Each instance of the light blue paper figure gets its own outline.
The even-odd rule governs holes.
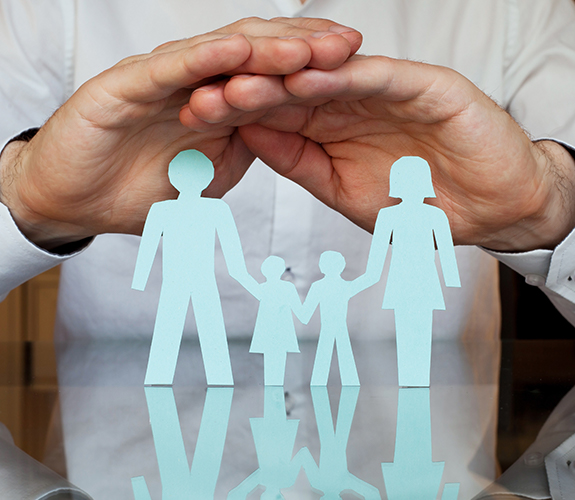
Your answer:
[[[302,304],[294,284],[280,279],[286,268],[284,259],[276,256],[270,256],[263,262],[261,270],[267,280],[256,288],[256,297],[260,302],[259,308],[250,349],[250,353],[262,353],[264,357],[264,380],[265,385],[283,386],[284,382],[287,352],[300,353],[292,312],[299,318],[302,311]]]
[[[429,388],[401,388],[399,392],[396,437],[394,463],[382,463],[382,469],[388,500],[436,500],[441,484],[445,462],[432,462],[432,451],[430,401]],[[459,489],[458,482],[444,485],[442,500],[457,500]]]
[[[261,500],[277,500],[285,498],[280,490],[293,486],[303,464],[313,462],[313,458],[306,447],[300,449],[296,455],[292,458],[295,441],[299,423],[298,419],[287,419],[285,405],[284,391],[282,387],[274,386],[266,386],[264,398],[264,418],[251,418],[250,422],[258,460],[259,468],[228,494],[227,500],[245,500],[250,493],[259,486],[263,486],[265,490],[261,496]]]
[[[189,150],[179,153],[169,165],[169,180],[180,193],[176,200],[167,200],[153,204],[147,217],[137,259],[132,288],[144,291],[161,236],[163,239],[163,280],[145,380],[145,385],[170,385],[173,381],[187,310],[191,299],[193,307],[208,385],[234,385],[220,298],[216,282],[214,265],[215,239],[217,233],[230,275],[248,289],[252,289],[258,284],[247,272],[238,232],[229,206],[222,200],[201,197],[201,193],[211,182],[214,176],[214,169],[210,160],[198,151]]]
[[[430,372],[433,310],[446,309],[435,261],[435,244],[438,249],[445,285],[451,287],[460,287],[460,282],[452,238],[447,217],[441,209],[424,203],[425,198],[435,197],[429,165],[424,159],[417,157],[403,157],[393,164],[390,174],[390,197],[403,199],[400,204],[379,210],[368,261],[367,273],[381,276],[387,251],[392,237],[392,251],[388,278],[382,308],[394,310],[396,330],[399,382],[400,387],[428,387],[430,383]]]
[[[346,386],[342,387],[335,429],[334,427],[328,392],[326,386],[313,386],[311,392],[320,442],[320,450],[319,467],[314,463],[304,463],[304,469],[312,487],[320,493],[323,500],[340,500],[343,491],[354,492],[360,495],[366,500],[381,500],[380,492],[376,487],[360,479],[349,472],[347,460],[347,446],[360,388]]]
[[[326,276],[312,284],[303,305],[302,322],[307,324],[318,305],[320,309],[321,327],[310,385],[327,385],[334,346],[337,352],[340,375],[342,385],[359,386],[360,384],[349,335],[347,321],[348,302],[352,297],[375,283],[381,274],[365,274],[352,281],[346,281],[341,276],[346,264],[345,259],[340,252],[326,251],[320,257],[319,265],[321,272]]]
[[[146,387],[145,391],[162,485],[162,500],[194,500],[202,498],[213,499],[220,470],[233,395],[233,388],[208,388],[191,468],[189,467],[172,387]],[[135,500],[152,500],[144,476],[132,478],[132,487]]]

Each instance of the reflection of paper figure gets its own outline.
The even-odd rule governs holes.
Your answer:
[[[215,237],[217,233],[230,275],[247,288],[258,284],[247,272],[237,229],[229,207],[223,200],[202,198],[201,193],[210,183],[215,175],[211,161],[198,151],[189,150],[179,153],[169,165],[169,180],[180,193],[177,199],[155,203],[150,209],[143,232],[135,270],[132,288],[144,290],[160,239],[163,236],[163,281],[145,381],[146,385],[166,385],[172,384],[190,297],[192,302],[208,385],[234,385],[220,298],[216,283],[214,265]]]
[[[264,353],[264,375],[265,385],[274,385],[283,386],[285,373],[286,357],[288,352],[299,353],[299,349],[292,312],[297,316],[301,315],[302,305],[294,284],[280,279],[285,270],[285,261],[278,256],[270,256],[263,263],[261,269],[266,281],[258,286],[256,297],[260,302],[255,328],[250,349],[251,353]]]
[[[147,387],[145,389],[154,441],[162,485],[162,500],[195,500],[201,498],[213,498],[220,469],[227,430],[234,388],[208,388],[191,468],[189,467],[172,387]],[[152,500],[144,477],[140,476],[132,479],[132,484],[135,500]]]
[[[248,494],[260,485],[266,488],[261,496],[261,500],[276,500],[284,498],[281,490],[293,486],[296,480],[303,463],[314,462],[307,448],[303,448],[292,458],[294,445],[300,420],[294,419],[287,420],[283,388],[276,386],[265,386],[264,413],[263,418],[251,418],[250,423],[255,444],[259,468],[228,494],[228,500],[245,500]]]
[[[420,157],[403,157],[393,164],[390,174],[390,197],[403,199],[400,204],[380,210],[375,226],[368,264],[367,272],[381,275],[389,243],[392,237],[392,252],[389,272],[382,308],[394,310],[396,329],[399,375],[399,386],[429,387],[430,371],[433,309],[446,309],[435,263],[435,244],[438,250],[446,286],[459,287],[460,283],[452,238],[447,217],[441,209],[424,203],[425,198],[435,197],[428,163]]]
[[[358,478],[349,472],[347,460],[347,448],[349,436],[359,393],[359,387],[342,387],[336,425],[334,428],[327,386],[311,386],[311,391],[320,442],[320,451],[319,468],[314,461],[312,464],[304,463],[304,468],[312,488],[323,493],[321,497],[326,500],[339,499],[344,491],[352,491],[363,496],[365,500],[381,500],[380,491],[372,485]]]
[[[311,381],[311,385],[327,385],[334,346],[336,346],[341,381],[342,385],[359,385],[359,380],[353,354],[347,324],[348,303],[351,298],[363,290],[374,284],[378,277],[372,272],[368,277],[367,273],[352,281],[346,281],[341,276],[346,264],[344,257],[339,252],[327,251],[322,253],[319,264],[320,270],[326,276],[312,284],[303,305],[302,322],[307,323],[318,306],[320,307],[321,327]]]
[[[445,462],[432,462],[431,418],[430,409],[430,393],[428,388],[401,388],[399,392],[396,437],[394,463],[382,463],[382,468],[388,500],[436,500],[440,488]],[[442,500],[457,500],[460,485],[453,483],[444,485]]]

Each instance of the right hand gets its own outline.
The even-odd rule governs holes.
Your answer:
[[[193,91],[214,79],[241,73],[284,75],[293,73],[305,67],[328,69],[340,67],[361,45],[361,34],[323,19],[277,19],[269,21],[250,17],[210,33],[165,44],[148,54],[127,58],[85,83],[50,119],[31,142],[9,144],[0,161],[0,201],[8,207],[21,230],[32,242],[49,249],[104,232],[141,233],[149,207],[156,201],[176,197],[177,193],[168,181],[167,166],[180,150],[199,149],[214,162],[216,177],[203,194],[220,197],[239,181],[255,157],[244,144],[234,125],[246,122],[246,113],[238,111],[216,126],[209,124],[191,129],[186,120],[187,104]]]

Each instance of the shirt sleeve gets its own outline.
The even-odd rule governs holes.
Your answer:
[[[508,41],[506,55],[504,105],[510,113],[531,136],[560,142],[575,157],[574,149],[570,145],[575,144],[575,105],[568,105],[574,102],[573,82],[575,82],[575,3],[570,0],[509,0]],[[562,315],[575,326],[575,229],[553,250],[537,250],[521,253],[488,252],[515,271],[525,276],[527,283],[539,287],[549,298]]]
[[[568,236],[553,250],[540,249],[527,252],[509,253],[483,249],[515,271],[524,276],[528,284],[539,287],[548,297],[557,309],[571,324],[575,325],[575,227]],[[567,144],[562,144],[575,159],[575,149]]]
[[[79,250],[71,253],[61,254],[52,253],[42,249],[33,244],[21,233],[13,220],[7,207],[0,204],[0,248],[0,301],[4,299],[11,290],[33,277],[55,266],[81,252],[85,247],[88,240],[79,244]]]
[[[24,130],[42,125],[69,96],[72,88],[71,72],[73,33],[73,0],[3,0],[0,4],[0,152],[10,139]],[[10,290],[32,277],[56,265],[75,254],[60,255],[49,253],[35,246],[22,235],[5,206],[0,204],[0,300],[4,298]]]

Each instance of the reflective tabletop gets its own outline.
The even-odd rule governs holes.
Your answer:
[[[67,343],[54,345],[1,345],[4,373],[1,386],[0,419],[7,427],[0,435],[0,495],[2,499],[76,498],[101,500],[204,499],[380,499],[441,500],[497,498],[575,498],[575,407],[575,394],[568,393],[575,382],[575,344],[571,341],[434,342],[430,388],[398,388],[395,342],[352,340],[361,386],[341,386],[335,355],[328,385],[309,387],[316,343],[302,341],[300,354],[288,355],[285,386],[264,386],[262,355],[249,353],[249,342],[230,341],[230,351],[235,381],[234,387],[206,386],[199,346],[191,340],[183,343],[173,386],[143,386],[150,343],[120,341]],[[52,391],[10,373],[10,366],[53,351],[58,369],[58,384]],[[26,393],[26,404],[16,409],[9,403],[18,391]],[[25,422],[16,436],[9,422]]]

